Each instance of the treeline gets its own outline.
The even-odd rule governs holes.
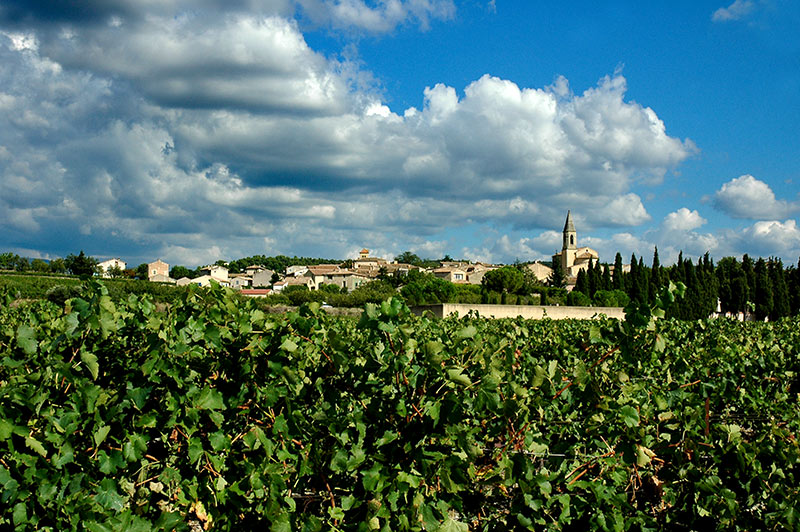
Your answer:
[[[6,270],[18,272],[28,272],[61,274],[84,275],[91,275],[97,272],[97,266],[98,262],[95,258],[88,256],[81,250],[78,255],[71,254],[64,258],[58,258],[48,261],[38,258],[30,258],[22,257],[14,253],[8,252],[0,254],[0,270]]]
[[[683,319],[703,319],[719,309],[723,313],[748,315],[760,320],[767,318],[773,320],[800,313],[800,264],[786,268],[779,258],[760,258],[755,261],[745,253],[740,263],[735,257],[724,257],[716,266],[708,253],[694,262],[680,254],[675,265],[665,267],[661,265],[656,247],[650,267],[645,265],[642,257],[631,256],[629,272],[624,271],[621,255],[617,253],[613,267],[596,263],[579,272],[575,288],[568,298],[572,301],[596,302],[598,293],[610,291],[623,292],[630,300],[646,304],[652,303],[660,288],[671,281],[684,283],[687,287],[686,296],[669,310],[668,316]]]

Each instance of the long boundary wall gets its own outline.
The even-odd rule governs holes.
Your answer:
[[[509,318],[522,317],[528,319],[541,319],[545,318],[556,319],[595,319],[602,314],[611,318],[624,319],[624,309],[620,307],[590,307],[568,306],[512,305],[468,304],[451,304],[443,304],[416,306],[411,308],[412,312],[421,316],[425,311],[429,311],[435,316],[439,318],[453,314],[462,317],[473,311],[477,312],[479,316],[489,318]]]

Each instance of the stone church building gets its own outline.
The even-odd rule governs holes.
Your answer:
[[[590,247],[577,247],[577,235],[570,211],[568,211],[563,233],[563,240],[561,252],[553,255],[553,263],[560,261],[563,272],[569,283],[574,281],[579,271],[587,269],[591,260],[596,264],[599,260],[599,253]]]

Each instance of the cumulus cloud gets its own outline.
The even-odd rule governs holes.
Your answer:
[[[658,180],[696,151],[691,141],[672,138],[654,110],[626,99],[627,84],[622,74],[609,75],[581,94],[573,93],[565,77],[546,88],[527,88],[487,74],[462,89],[438,83],[421,91],[421,108],[391,109],[371,90],[353,82],[363,71],[312,50],[292,16],[297,4],[277,1],[255,5],[239,0],[223,11],[217,1],[205,0],[190,10],[179,0],[152,5],[123,0],[88,4],[81,14],[57,8],[50,14],[21,2],[6,3],[0,12],[0,55],[0,228],[8,245],[63,253],[91,245],[95,252],[183,260],[204,258],[215,251],[230,257],[263,252],[268,243],[274,252],[343,256],[364,245],[387,251],[443,249],[442,231],[476,223],[527,230],[560,227],[566,208],[581,213],[591,226],[626,227],[643,224],[651,218],[633,186]],[[428,0],[394,1],[375,4],[353,1],[303,3],[303,10],[328,9],[369,29],[451,16],[453,3]],[[547,258],[555,249],[534,238],[486,243],[489,255],[505,258],[516,248],[521,258]]]
[[[386,33],[405,23],[416,22],[424,30],[428,29],[431,19],[447,20],[454,16],[456,8],[452,0],[394,0],[382,1],[373,6],[361,0],[297,0],[305,12],[315,21],[328,24],[336,28],[353,29],[374,33]]]
[[[674,232],[691,231],[705,224],[708,221],[702,217],[697,210],[690,210],[684,207],[677,211],[669,213],[665,218],[662,225],[665,230],[669,232]]]
[[[755,219],[772,219],[783,218],[800,210],[800,203],[776,199],[775,195],[769,185],[747,173],[726,183],[714,194],[714,206],[734,218]]]
[[[80,28],[43,42],[42,51],[65,67],[90,71],[127,80],[154,103],[172,108],[234,109],[260,113],[338,114],[346,109],[348,93],[346,82],[325,58],[310,49],[294,23],[281,17],[258,17],[238,15],[225,17],[212,27],[203,19],[193,16],[170,18],[153,18],[134,28],[122,27]]]
[[[44,3],[19,0],[7,0],[0,8],[0,20],[12,26],[35,23],[55,26],[72,25],[99,25],[121,26],[125,24],[136,23],[152,15],[168,16],[177,12],[216,13],[224,12],[253,13],[263,13],[288,17],[295,15],[305,16],[315,23],[328,25],[334,28],[362,30],[371,33],[382,33],[391,31],[402,24],[416,24],[426,30],[432,20],[447,20],[454,16],[456,8],[452,0],[383,0],[378,2],[358,0],[166,0],[159,2],[141,2],[137,0],[91,0],[82,2],[80,10],[75,8],[74,2],[67,0],[54,0]]]
[[[742,231],[741,237],[746,245],[746,249],[750,249],[761,255],[775,255],[794,258],[800,254],[800,229],[795,220],[791,219],[783,221],[759,221]]]
[[[742,19],[751,13],[754,9],[755,5],[752,0],[735,0],[732,4],[727,7],[717,9],[712,15],[712,21],[717,22],[722,22]]]

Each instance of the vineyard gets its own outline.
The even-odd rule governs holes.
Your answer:
[[[286,315],[269,315],[221,288],[186,291],[165,307],[138,293],[114,300],[103,285],[94,281],[82,295],[59,305],[46,301],[4,304],[0,310],[0,528],[22,530],[401,530],[452,531],[527,530],[796,530],[800,525],[800,445],[800,318],[762,324],[715,320],[685,322],[659,319],[675,293],[666,290],[653,306],[631,307],[626,322],[487,320],[476,317],[436,320],[413,316],[398,298],[367,306],[360,320],[330,317],[314,303]]]

